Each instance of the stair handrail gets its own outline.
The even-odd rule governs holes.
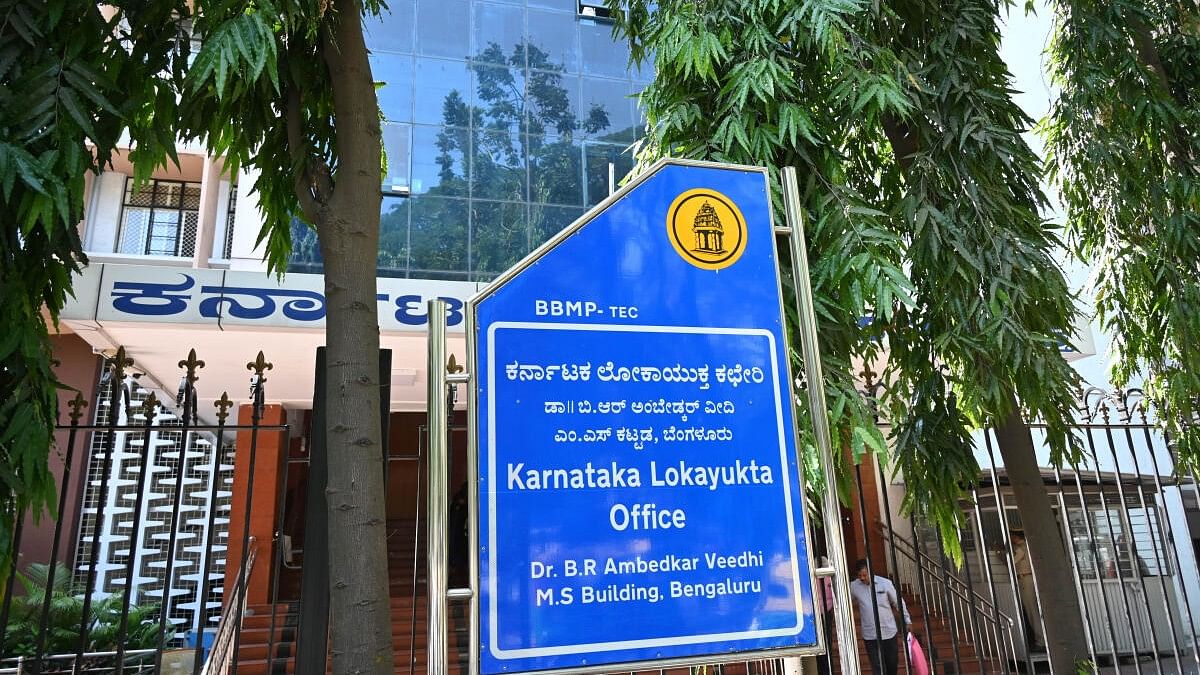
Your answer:
[[[1011,626],[1015,625],[1015,620],[1003,611],[998,609],[991,600],[969,587],[967,583],[955,574],[951,573],[946,577],[941,574],[941,563],[923,551],[912,541],[906,539],[886,525],[882,525],[884,534],[889,535],[897,542],[910,548],[912,552],[902,551],[908,559],[916,562],[914,555],[920,558],[921,562],[925,564],[925,569],[932,571],[950,582],[950,590],[962,600],[974,600],[983,610],[997,612],[1004,622]],[[903,546],[896,549],[902,550]]]
[[[1016,624],[1015,620],[988,598],[976,591],[953,572],[947,572],[940,562],[922,550],[912,541],[899,534],[885,524],[879,523],[882,533],[898,544],[894,549],[920,568],[918,574],[929,573],[931,577],[941,580],[953,598],[956,607],[945,608],[945,600],[932,592],[929,598],[921,597],[922,602],[927,605],[934,605],[944,614],[947,609],[955,614],[952,618],[952,631],[957,625],[961,636],[972,637],[966,632],[968,627],[959,623],[958,610],[970,611],[985,623],[979,637],[985,644],[976,645],[977,651],[981,648],[995,656],[1015,658],[1015,648],[1013,631]],[[908,585],[918,594],[925,594],[921,584],[910,579]],[[896,561],[898,568],[901,561]]]
[[[240,630],[245,611],[248,582],[257,554],[257,539],[251,535],[248,541],[248,552],[246,566],[236,573],[234,586],[235,597],[228,603],[223,611],[216,635],[200,675],[226,675],[237,655],[233,653],[234,638]],[[197,649],[202,649],[203,635],[197,637]],[[272,655],[268,654],[268,662]]]

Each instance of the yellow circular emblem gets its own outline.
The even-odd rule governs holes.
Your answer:
[[[719,270],[733,265],[745,250],[747,234],[745,219],[733,201],[721,193],[711,189],[699,188],[683,192],[671,204],[666,218],[667,235],[676,252],[687,262],[702,269]]]

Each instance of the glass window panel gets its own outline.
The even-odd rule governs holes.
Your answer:
[[[126,201],[128,205],[145,206],[149,206],[153,205],[154,189],[155,182],[152,182],[139,188],[135,187],[135,182],[131,179],[127,179],[127,192]]]
[[[383,191],[398,191],[409,188],[411,184],[410,158],[411,144],[411,125],[386,123],[382,127],[383,144],[387,169],[383,181]]]
[[[628,50],[622,43],[615,41],[612,35],[612,26],[606,23],[580,18],[579,23],[582,69],[584,73],[614,77],[627,77],[626,65],[628,57]]]
[[[180,203],[181,184],[177,183],[172,183],[156,181],[155,190],[155,203],[159,206],[179,208]]]
[[[443,127],[416,125],[413,130],[412,170],[413,175],[412,190],[414,194],[430,193],[442,196],[468,196],[466,161],[469,152],[470,134],[466,129],[458,127]]]
[[[528,15],[528,41],[530,45],[528,64],[531,69],[561,70],[573,73],[579,70],[578,24],[574,14],[529,10]]]
[[[578,131],[581,127],[579,96],[579,78],[554,72],[530,70],[527,88],[528,92],[528,132],[532,134],[568,134]]]
[[[200,200],[201,190],[199,185],[190,184],[184,186],[182,197],[182,208],[192,210],[198,210],[200,205]]]
[[[381,53],[370,55],[373,79],[383,84],[377,91],[378,102],[384,118],[392,121],[407,122],[413,119],[413,62],[410,56]]]
[[[626,150],[626,146],[613,144],[587,144],[585,148],[586,182],[586,205],[593,207],[609,195],[609,163],[614,164],[614,187],[619,187],[622,180],[633,168],[633,159],[631,153]]]
[[[415,10],[415,0],[390,0],[377,18],[369,15],[364,19],[364,35],[368,48],[374,51],[387,51],[401,53],[411,53],[414,45],[413,35]]]
[[[127,206],[124,211],[120,240],[118,246],[117,252],[127,254],[139,254],[143,252],[151,215],[151,210],[147,208],[136,208]],[[139,194],[145,195],[150,191],[143,191]]]
[[[471,99],[471,74],[467,62],[417,58],[416,63],[416,74],[415,83],[416,103],[415,122],[429,124],[453,124],[466,126],[468,122],[467,104]]]
[[[577,0],[528,0],[527,4],[531,8],[535,8],[551,10],[559,12],[569,12],[573,18],[576,15],[578,8]]]
[[[293,217],[291,224],[291,235],[292,247],[287,272],[310,273],[323,273],[323,261],[317,239],[315,230],[298,218]]]
[[[581,85],[581,107],[585,115],[585,129],[590,135],[612,141],[631,142],[635,137],[635,121],[633,101],[630,97],[630,86],[628,81],[583,77]]]
[[[468,200],[421,195],[411,198],[410,253],[410,276],[417,278],[465,278],[467,274],[467,257]]]
[[[381,205],[380,238],[377,266],[380,276],[403,276],[407,274],[409,245],[408,239],[410,203],[410,199],[395,197],[385,197]]]
[[[475,126],[492,130],[506,130],[512,132],[521,132],[525,126],[526,92],[525,74],[522,69],[514,67],[481,65],[477,64],[474,68],[476,87],[474,103],[476,110]]]
[[[473,200],[471,204],[472,230],[472,271],[479,273],[476,278],[489,279],[512,266],[530,250],[525,203],[497,202]]]
[[[580,217],[586,210],[582,207],[573,207],[532,204],[530,208],[531,247],[536,248]]]
[[[478,3],[475,7],[475,60],[491,63],[506,63],[512,65],[514,58],[519,66],[524,65],[520,50],[524,37],[524,10],[519,6]]]
[[[578,141],[574,141],[569,138],[563,138],[548,143],[534,144],[532,150],[530,201],[534,202],[563,204],[577,206],[583,203],[581,160],[581,148]]]
[[[638,97],[646,86],[644,83],[633,82],[630,87],[631,97],[631,101],[633,106],[634,132],[637,138],[643,138],[646,134],[646,119],[643,107]]]
[[[417,37],[417,52],[422,55],[466,59],[470,50],[470,8],[467,0],[418,0],[416,33]]]
[[[514,201],[525,201],[527,180],[526,151],[521,135],[505,131],[477,132],[472,168],[472,198]]]
[[[655,73],[655,62],[654,53],[650,52],[644,58],[642,64],[629,65],[630,74],[636,82],[643,83],[648,83],[653,80]]]

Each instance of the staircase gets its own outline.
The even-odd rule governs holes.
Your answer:
[[[983,657],[976,648],[971,636],[956,635],[951,618],[940,614],[936,608],[926,608],[907,587],[903,593],[912,622],[908,630],[920,636],[926,658],[934,657],[934,673],[943,674],[978,675],[986,673],[997,674],[1014,672],[1006,669],[1001,661],[994,657]],[[857,638],[856,643],[862,673],[870,673],[870,663],[865,642]],[[833,662],[832,672],[841,675],[839,645],[834,644],[831,651]],[[905,673],[905,643],[901,641],[898,654],[899,672]]]
[[[995,608],[954,575],[946,576],[940,564],[897,535],[897,556],[901,559],[896,582],[901,589],[912,620],[909,630],[921,636],[926,655],[935,654],[935,674],[973,675],[1010,673],[1010,647],[1005,630],[997,630]],[[427,613],[425,540],[416,538],[416,523],[411,520],[388,521],[389,586],[396,675],[425,675],[427,671]],[[241,675],[294,675],[299,606],[298,601],[269,605],[250,605],[243,619],[236,674]],[[469,621],[465,603],[452,603],[448,612],[450,674],[466,673],[469,647]],[[710,668],[715,675],[765,675],[782,672],[774,662],[738,662]],[[870,672],[867,647],[861,639],[855,641],[863,674]],[[674,668],[663,671],[653,671],[653,675],[689,675],[689,668]],[[841,675],[837,644],[832,645],[834,673]],[[905,672],[903,652],[898,657],[901,673]],[[1002,625],[1009,618],[1000,614]]]
[[[389,582],[392,630],[395,659],[395,675],[424,675],[427,671],[427,654],[426,645],[428,608],[425,579],[426,560],[424,537],[414,546],[416,523],[411,520],[388,521]],[[292,675],[295,671],[295,656],[297,629],[299,622],[299,602],[249,606],[243,619],[241,643],[238,652],[237,675]],[[448,613],[450,632],[448,643],[451,675],[466,670],[469,645],[467,616],[462,604],[454,603]],[[414,597],[414,571],[417,576],[416,593]]]

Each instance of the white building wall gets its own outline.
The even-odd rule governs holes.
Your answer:
[[[264,218],[252,189],[258,177],[258,171],[243,170],[239,173],[237,189],[237,210],[235,216],[234,232],[229,265],[231,270],[265,271],[266,266],[263,260],[263,249],[255,244],[264,222]]]

